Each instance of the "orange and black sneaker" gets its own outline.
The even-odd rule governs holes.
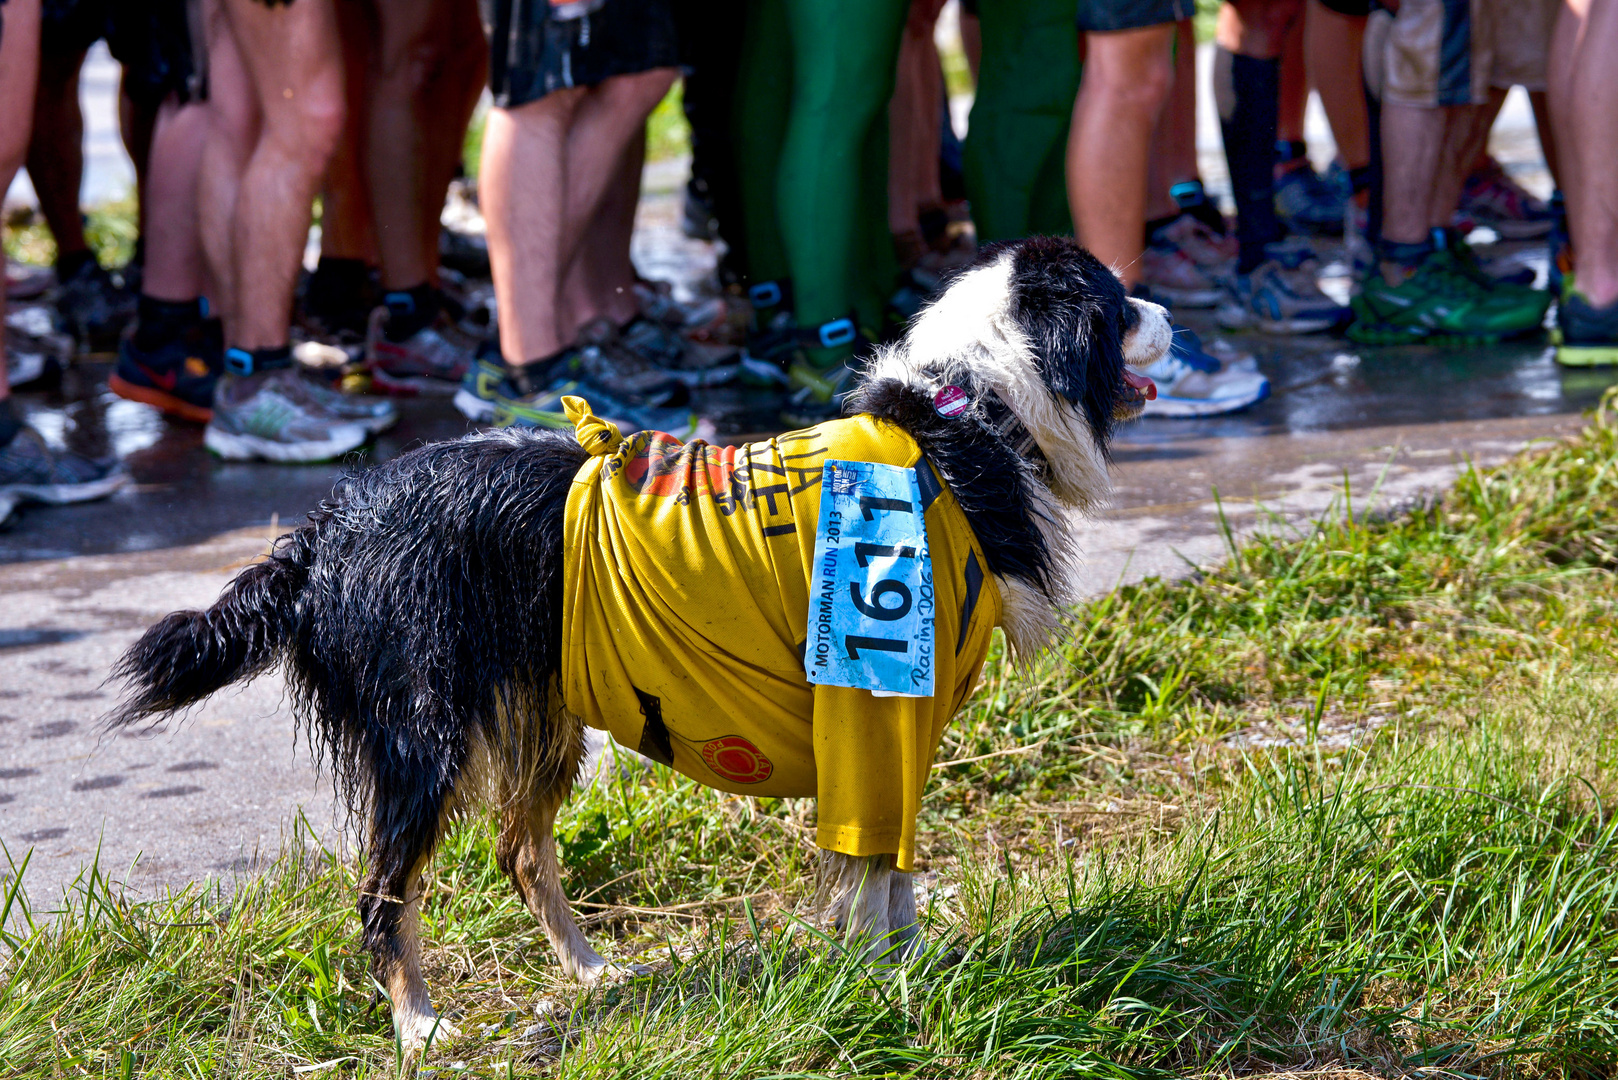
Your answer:
[[[190,326],[176,336],[152,349],[138,348],[135,337],[126,337],[120,344],[118,363],[108,382],[109,388],[120,397],[154,406],[169,415],[197,423],[207,423],[211,419],[214,388],[222,367],[222,343],[215,327],[205,322]]]

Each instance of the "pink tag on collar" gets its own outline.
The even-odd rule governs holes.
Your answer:
[[[952,418],[960,415],[966,411],[970,404],[970,399],[962,388],[952,385],[946,385],[937,392],[933,398],[935,409],[938,414],[947,418]]]

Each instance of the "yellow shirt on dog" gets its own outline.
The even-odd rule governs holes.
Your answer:
[[[592,727],[609,731],[616,741],[721,791],[771,797],[818,797],[818,846],[856,856],[895,852],[899,870],[914,868],[915,816],[944,727],[970,694],[1001,613],[1000,597],[963,512],[903,429],[867,416],[838,420],[745,446],[717,447],[645,430],[625,438],[578,398],[562,399],[582,445],[593,456],[576,475],[566,503],[562,686],[567,707]],[[823,471],[828,459],[915,467],[922,494],[934,589],[934,697],[875,696],[868,690],[809,684],[803,661]]]

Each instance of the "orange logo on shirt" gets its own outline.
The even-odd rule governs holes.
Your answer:
[[[714,773],[725,779],[742,784],[757,784],[766,780],[773,774],[773,764],[760,750],[744,737],[734,735],[712,740],[704,744],[701,751],[703,760]]]

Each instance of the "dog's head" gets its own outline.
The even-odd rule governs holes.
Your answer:
[[[877,355],[866,376],[870,379],[892,378],[930,390],[958,384],[973,398],[973,407],[989,407],[997,397],[1034,439],[1047,462],[1052,493],[1071,508],[1087,511],[1108,495],[1108,444],[1117,423],[1135,417],[1156,389],[1125,366],[1148,367],[1170,346],[1171,328],[1167,312],[1158,305],[1129,297],[1119,279],[1092,255],[1068,238],[1037,237],[985,248],[973,265],[955,277],[941,296],[919,315],[901,344]]]

